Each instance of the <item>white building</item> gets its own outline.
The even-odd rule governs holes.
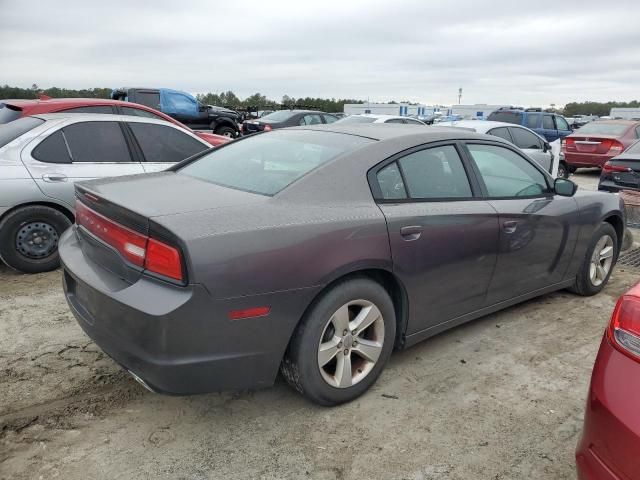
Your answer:
[[[458,115],[465,119],[485,119],[493,112],[500,108],[507,107],[507,108],[511,105],[499,105],[477,104],[472,105],[452,105],[450,111],[451,111],[450,115]]]
[[[640,119],[640,108],[631,108],[613,107],[610,112],[610,117],[615,118],[620,118],[629,120],[632,119]]]
[[[364,103],[360,104],[344,104],[344,113],[349,115],[366,114],[374,114],[397,115],[403,116],[414,115],[430,115],[436,113],[446,114],[447,107],[439,106],[430,106],[421,104],[413,105],[406,103]]]

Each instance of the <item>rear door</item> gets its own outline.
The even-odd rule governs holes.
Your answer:
[[[131,132],[136,145],[140,149],[142,165],[145,172],[154,172],[164,170],[173,164],[210,148],[209,145],[180,129],[170,126],[151,123],[131,122],[125,122]]]
[[[548,142],[553,142],[559,138],[557,129],[553,114],[549,114],[545,113],[542,118],[542,134]]]
[[[558,135],[558,138],[563,138],[572,133],[573,133],[567,121],[563,117],[559,115],[555,115],[554,118],[556,123],[556,127]]]
[[[484,301],[496,260],[499,233],[496,213],[489,203],[477,196],[479,190],[474,178],[469,176],[456,143],[442,143],[413,149],[387,160],[369,174],[370,184],[381,209],[386,217],[395,272],[406,288],[410,302],[408,335],[433,327],[480,308]]]
[[[129,145],[125,137],[122,125],[115,121],[88,121],[75,123],[53,131],[31,143],[22,153],[23,160],[30,173],[44,194],[63,202],[71,207],[75,204],[73,182],[104,177],[144,173],[141,164],[133,159]]]
[[[487,305],[492,305],[558,283],[562,281],[572,256],[578,233],[577,206],[574,198],[555,195],[552,191],[549,178],[527,158],[509,147],[478,141],[467,141],[466,145],[486,199],[498,213],[500,228],[500,244],[497,262],[487,297]]]

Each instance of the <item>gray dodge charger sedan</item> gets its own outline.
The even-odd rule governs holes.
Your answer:
[[[376,381],[394,348],[402,349],[454,326],[542,294],[567,287],[579,295],[595,295],[605,286],[616,262],[624,227],[623,206],[617,196],[601,192],[576,192],[576,185],[565,179],[553,179],[531,159],[502,139],[457,129],[378,125],[334,125],[280,130],[248,137],[189,159],[164,172],[91,181],[76,185],[76,223],[59,240],[66,298],[81,327],[110,356],[151,391],[184,394],[272,385],[279,370],[292,386],[317,404],[334,405],[357,398]]]

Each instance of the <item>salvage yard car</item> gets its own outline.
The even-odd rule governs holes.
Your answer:
[[[149,118],[104,114],[58,113],[24,117],[0,126],[0,259],[15,270],[30,273],[49,271],[59,266],[57,247],[60,236],[74,221],[75,203],[73,181],[110,176],[126,175],[163,170],[174,163],[211,148],[209,144],[189,131],[170,123]]]
[[[602,169],[598,187],[599,190],[614,192],[618,192],[621,190],[631,190],[640,191],[640,140],[634,143],[621,154],[605,162]]]
[[[185,394],[272,385],[279,370],[294,388],[319,405],[334,405],[355,399],[375,383],[394,348],[404,348],[452,327],[548,292],[568,288],[580,295],[595,295],[605,286],[616,261],[623,233],[624,207],[619,197],[601,192],[579,191],[571,180],[555,179],[513,145],[499,138],[459,129],[368,124],[301,127],[249,136],[187,160],[165,172],[77,183],[77,221],[59,240],[66,299],[80,326],[105,352],[151,391]]]
[[[256,120],[248,120],[242,123],[242,134],[251,134],[276,129],[296,126],[315,125],[327,124],[335,122],[339,119],[331,114],[318,111],[310,110],[297,110],[281,110],[270,113]]]
[[[352,115],[339,120],[338,122],[342,125],[347,124],[362,124],[371,123],[394,124],[426,125],[426,123],[414,118],[403,116],[376,114],[361,114],[357,115]]]

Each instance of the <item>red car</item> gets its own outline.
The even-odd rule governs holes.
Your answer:
[[[214,147],[228,142],[231,138],[211,133],[192,130],[171,117],[156,110],[140,104],[109,99],[87,98],[53,98],[42,96],[36,100],[22,99],[0,100],[0,124],[7,123],[21,117],[36,114],[62,112],[87,113],[118,114],[148,117],[170,122],[192,132]]]
[[[565,156],[565,160],[571,172],[580,167],[597,167],[602,168],[605,163],[612,158],[619,155],[640,137],[640,121],[622,120],[603,120],[588,123],[561,141],[562,150]]]
[[[619,298],[609,325],[602,341],[593,371],[586,409],[583,433],[576,452],[577,467],[579,480],[640,480],[640,283]]]

